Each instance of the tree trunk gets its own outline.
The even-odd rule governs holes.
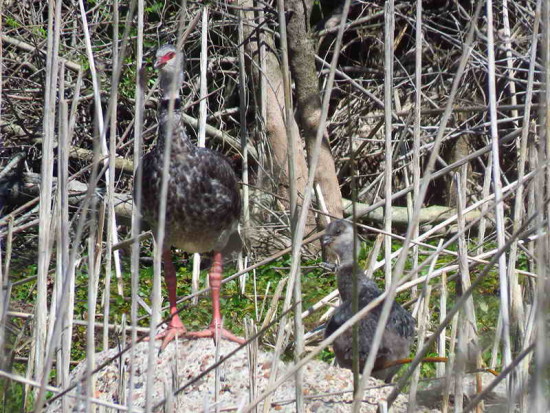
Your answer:
[[[292,76],[295,83],[295,90],[297,119],[305,140],[309,159],[312,155],[321,116],[321,101],[319,93],[319,84],[315,62],[315,54],[309,26],[311,8],[314,0],[286,0],[285,5],[288,16],[287,30],[289,53],[289,60]],[[322,191],[329,213],[337,217],[342,217],[342,199],[333,158],[327,138],[327,134],[324,130],[324,136],[319,156],[319,163],[322,167],[316,169],[315,178]]]
[[[262,76],[267,77],[266,104],[266,119],[264,119],[266,131],[273,157],[275,175],[274,180],[278,185],[278,193],[288,198],[288,142],[284,118],[284,108],[285,110],[283,79],[279,63],[277,57],[274,53],[275,49],[274,42],[270,34],[264,33],[264,40],[267,45],[266,50],[266,69],[264,74],[260,70],[261,65],[259,59],[259,44],[258,31],[254,29],[256,22],[253,10],[244,13],[244,29],[245,47],[248,58],[255,61],[250,66],[250,71],[255,85],[254,90],[258,91]],[[295,148],[296,160],[296,181],[299,198],[303,197],[304,190],[307,180],[307,174],[308,170],[303,147],[298,143]],[[251,9],[255,6],[253,0],[240,0],[239,5],[245,8]],[[289,119],[290,127],[295,129],[298,137],[298,127],[294,119]],[[261,101],[259,95],[257,101]]]
[[[256,93],[256,101],[261,103],[261,80],[263,76],[266,80],[265,101],[266,112],[264,121],[267,138],[271,151],[272,170],[273,174],[271,178],[277,187],[276,191],[285,201],[283,205],[285,209],[290,210],[288,155],[289,142],[285,122],[285,101],[282,70],[276,52],[275,43],[271,34],[267,31],[263,32],[263,37],[259,38],[259,31],[254,28],[258,24],[253,11],[245,11],[244,16],[244,33],[246,54],[249,60],[248,71],[251,75],[252,90]],[[268,254],[289,246],[291,241],[288,231],[274,233],[267,231],[256,230],[251,240]],[[303,198],[308,175],[308,168],[305,151],[301,140],[297,140],[294,147],[297,200],[297,204],[301,205]],[[260,40],[264,41],[266,55],[265,70],[261,71],[260,52]],[[306,234],[316,230],[314,215],[310,213],[306,225]],[[252,10],[255,4],[252,0],[240,0],[239,5],[246,9]],[[299,136],[298,126],[295,119],[292,117],[288,120],[295,136]],[[308,251],[315,253],[318,249],[317,243],[307,246]]]

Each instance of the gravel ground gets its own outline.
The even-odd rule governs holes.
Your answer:
[[[240,351],[225,362],[218,370],[219,379],[216,393],[216,369],[188,385],[175,396],[171,397],[172,390],[181,388],[214,364],[216,357],[216,347],[211,339],[200,339],[170,344],[157,358],[150,395],[154,406],[166,399],[165,409],[158,408],[154,411],[181,412],[201,412],[222,411],[236,411],[250,401],[250,387],[256,386],[256,395],[260,394],[267,386],[271,372],[272,354],[260,350],[256,356],[256,371],[253,377],[256,384],[252,385],[247,351]],[[126,405],[130,397],[138,411],[145,407],[147,390],[147,377],[148,343],[143,342],[136,345],[133,356],[128,352],[97,373],[94,397],[109,404]],[[304,368],[305,412],[349,412],[351,405],[352,373],[347,370],[314,360]],[[295,380],[289,379],[276,390],[273,396],[270,411],[294,412]],[[361,412],[375,412],[379,401],[384,400],[392,389],[380,381],[370,378],[363,400]],[[72,411],[85,411],[84,397],[77,396],[86,394],[86,385],[80,385],[65,397]],[[71,380],[76,382],[86,375],[86,362],[82,362],[72,371]],[[117,348],[96,354],[96,366],[117,354]],[[218,349],[220,357],[227,354],[238,346],[223,339]],[[392,412],[406,411],[406,397],[401,395],[392,406]],[[62,412],[61,404],[59,400],[49,406],[47,412]],[[133,389],[130,395],[129,374],[131,364],[135,370]],[[281,364],[279,374],[290,369],[291,364]],[[157,354],[160,343],[155,343]],[[116,411],[108,407],[105,411]]]

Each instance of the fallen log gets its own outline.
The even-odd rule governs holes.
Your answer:
[[[434,205],[425,207],[420,210],[419,221],[419,226],[434,225],[440,223],[448,219],[457,214],[457,209],[439,205]],[[360,220],[365,220],[370,223],[383,224],[384,220],[384,207],[379,207],[368,213],[369,205],[362,203],[356,202],[356,213]],[[410,220],[408,207],[392,206],[392,226],[403,228],[407,226]],[[481,210],[473,210],[468,212],[464,216],[466,224],[481,218]],[[352,202],[344,198],[343,203],[345,217],[352,214]]]
[[[10,189],[4,188],[4,193],[0,194],[7,205],[16,206],[25,203],[39,195],[41,174],[26,172],[21,175],[20,180],[12,185]],[[439,205],[433,205],[421,209],[418,224],[422,226],[438,224],[457,214],[457,210],[453,208]],[[133,201],[130,193],[114,193],[115,212],[120,225],[130,225]],[[367,213],[369,205],[361,203],[356,203],[356,212],[362,222],[379,225],[383,223],[384,217],[384,208],[381,207]],[[88,184],[75,180],[70,180],[68,187],[70,205],[77,206],[86,196]],[[395,227],[402,228],[407,226],[409,222],[409,216],[407,207],[393,206],[392,211],[392,223]],[[466,223],[479,219],[481,215],[480,210],[474,210],[465,214]],[[346,215],[351,215],[352,202],[344,198],[343,206]],[[96,194],[100,197],[104,197],[104,188],[98,188]],[[6,221],[3,219],[0,223],[1,226]],[[56,181],[54,178],[54,186]]]

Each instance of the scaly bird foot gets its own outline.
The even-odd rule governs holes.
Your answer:
[[[162,340],[162,344],[159,350],[159,353],[163,351],[171,341],[178,337],[184,337],[187,335],[187,331],[185,327],[178,318],[177,320],[172,319],[172,320],[168,325],[167,329],[163,331],[155,336],[155,340]],[[150,340],[148,336],[145,340],[146,341]]]
[[[217,336],[234,342],[238,344],[243,344],[247,341],[242,338],[235,335],[229,331],[219,326],[219,324],[217,329],[216,324],[212,323],[207,329],[201,331],[195,332],[190,332],[186,334],[186,337],[191,339],[200,338],[212,338],[216,342]]]

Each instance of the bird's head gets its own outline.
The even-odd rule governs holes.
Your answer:
[[[158,49],[156,55],[156,59],[154,67],[159,70],[160,82],[160,87],[163,99],[169,99],[173,94],[175,98],[179,97],[179,89],[183,83],[184,77],[184,62],[183,53],[177,50],[175,46],[170,44],[165,44]],[[173,89],[173,93],[169,92]]]
[[[321,244],[326,250],[330,259],[341,264],[347,262],[352,262],[354,258],[353,250],[354,236],[354,232],[353,225],[347,221],[343,220],[337,220],[330,223],[326,229],[324,234],[321,239]],[[359,249],[359,245],[357,242],[357,250]]]
[[[170,67],[171,66],[175,67],[177,51],[174,45],[170,44],[165,44],[158,49],[156,53],[156,60],[154,66],[157,69],[161,69],[166,66]]]

